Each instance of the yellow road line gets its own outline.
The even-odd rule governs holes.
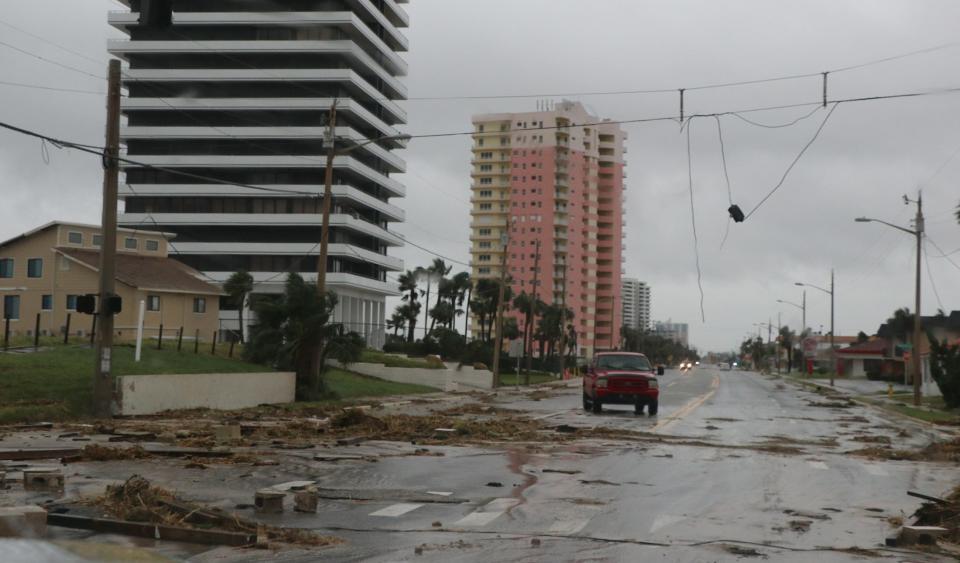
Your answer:
[[[715,376],[711,383],[712,390],[701,396],[693,399],[678,410],[656,424],[651,430],[655,432],[662,429],[671,424],[685,417],[698,408],[715,394],[720,384],[719,376]]]

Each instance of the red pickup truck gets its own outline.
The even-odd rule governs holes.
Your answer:
[[[654,368],[646,356],[638,353],[620,352],[600,352],[595,355],[583,378],[583,406],[585,410],[600,414],[603,404],[634,404],[636,414],[642,414],[645,405],[650,416],[656,415],[658,410],[659,385],[656,377],[663,374],[663,367]]]

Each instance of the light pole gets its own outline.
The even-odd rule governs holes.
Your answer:
[[[802,304],[798,304],[788,301],[779,299],[775,301],[779,303],[786,304],[796,307],[802,311],[802,326],[801,335],[806,329],[806,291],[804,291],[803,294]]]
[[[914,329],[912,350],[914,405],[920,407],[922,395],[921,389],[922,369],[920,354],[921,324],[921,279],[922,241],[924,233],[924,219],[922,211],[922,191],[915,202],[906,196],[904,198],[905,204],[916,203],[915,230],[908,229],[885,221],[863,217],[856,218],[855,222],[877,222],[912,235],[916,238],[916,264]]]
[[[835,382],[834,379],[836,367],[835,344],[835,274],[833,269],[831,269],[830,290],[815,285],[796,282],[795,286],[810,287],[822,291],[830,296],[830,325],[831,329],[830,334],[830,346],[831,350],[830,355],[831,360],[830,377],[830,385],[834,386]]]

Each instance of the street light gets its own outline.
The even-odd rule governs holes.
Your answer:
[[[815,285],[796,282],[795,285],[802,287],[810,287],[818,290],[830,295],[831,321],[830,339],[831,355],[830,385],[834,387],[834,373],[836,369],[835,342],[835,280],[834,269],[831,270],[830,290]]]
[[[920,354],[921,324],[921,277],[922,243],[924,232],[924,219],[922,211],[922,193],[920,193],[917,200],[913,201],[904,195],[905,204],[916,203],[917,209],[915,220],[915,231],[881,220],[864,217],[857,217],[854,221],[863,223],[870,222],[877,222],[909,234],[915,237],[917,250],[916,255],[915,306],[914,328],[912,357],[913,369],[914,406],[920,406],[922,395],[920,382],[923,376]]]
[[[795,307],[801,309],[802,313],[802,327],[801,334],[806,331],[806,292],[804,290],[802,298],[802,304],[797,304],[789,301],[778,299],[777,301],[778,303],[787,304]]]

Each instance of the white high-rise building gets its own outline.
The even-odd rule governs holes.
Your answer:
[[[633,278],[622,278],[623,326],[634,329],[646,331],[650,329],[650,301],[651,295],[650,288],[646,283]]]
[[[131,9],[110,14],[109,23],[130,37],[110,42],[109,52],[125,61],[122,135],[126,158],[157,167],[225,180],[226,184],[174,174],[169,171],[124,163],[120,197],[126,202],[119,225],[176,233],[169,254],[220,282],[240,269],[252,273],[258,293],[281,292],[287,272],[300,272],[310,282],[317,276],[326,150],[324,134],[331,105],[337,101],[336,148],[350,150],[335,158],[327,285],[341,297],[335,319],[378,346],[384,338],[385,296],[397,294],[386,273],[403,270],[403,261],[389,255],[388,248],[402,246],[402,239],[391,232],[390,224],[404,221],[404,212],[394,202],[405,195],[405,187],[390,176],[405,171],[405,162],[393,152],[403,146],[398,129],[407,119],[397,102],[408,97],[402,80],[408,66],[400,55],[409,45],[401,31],[409,22],[399,0],[120,0]]]

